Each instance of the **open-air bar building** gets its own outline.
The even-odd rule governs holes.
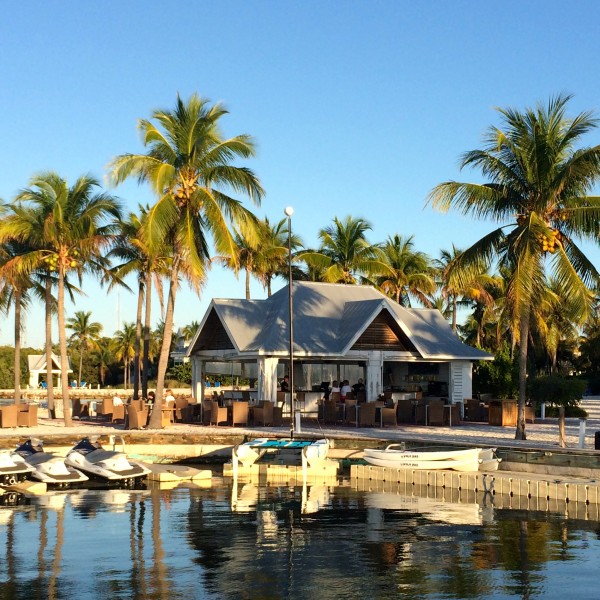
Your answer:
[[[372,287],[295,281],[292,286],[293,326],[293,385],[302,401],[298,410],[316,414],[316,405],[325,384],[346,379],[352,384],[362,379],[365,385],[367,401],[377,400],[384,392],[395,394],[410,393],[446,397],[451,404],[472,396],[472,369],[474,361],[493,359],[491,355],[463,343],[437,309],[404,308]],[[187,351],[192,363],[192,389],[198,402],[205,394],[204,382],[208,374],[222,373],[249,380],[254,397],[259,400],[276,400],[279,381],[289,372],[290,352],[289,317],[289,289],[287,285],[269,298],[258,300],[234,299],[214,299],[209,306]]]

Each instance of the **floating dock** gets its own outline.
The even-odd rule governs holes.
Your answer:
[[[580,503],[600,506],[600,481],[590,478],[553,477],[549,475],[506,471],[476,472],[435,471],[381,467],[355,464],[351,466],[350,480],[362,480],[402,484],[419,487],[448,489],[485,494],[548,501],[558,501],[566,503]]]
[[[296,482],[301,484],[304,478],[303,467],[297,464],[288,464],[261,459],[261,460],[251,465],[247,466],[238,465],[237,477],[242,478],[250,478],[256,481],[283,482]],[[339,465],[338,461],[326,459],[306,468],[306,477],[309,481],[335,479],[339,470]],[[223,476],[228,477],[234,477],[234,470],[232,462],[228,462],[223,465]]]

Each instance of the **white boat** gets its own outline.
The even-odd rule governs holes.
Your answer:
[[[460,471],[478,471],[480,463],[480,448],[475,448],[464,450],[405,450],[403,444],[392,444],[383,449],[364,449],[364,458],[367,462],[376,466],[425,470],[443,470],[448,469]]]
[[[477,503],[454,503],[433,498],[427,498],[416,496],[408,496],[383,492],[368,492],[365,497],[366,506],[381,509],[415,513],[432,520],[459,525],[482,525],[484,518],[483,510]]]
[[[329,450],[329,440],[325,439],[313,440],[281,439],[258,438],[233,447],[232,453],[232,461],[235,465],[238,461],[244,468],[251,465],[268,453],[278,453],[286,463],[301,462],[310,466],[322,461],[326,458]]]
[[[96,438],[83,438],[69,451],[65,459],[65,463],[70,466],[82,471],[90,477],[110,483],[132,484],[146,477],[152,471],[143,464],[129,459],[124,451],[124,442],[121,437],[122,451],[110,450],[104,450]]]
[[[479,455],[480,462],[479,469],[481,471],[493,471],[498,470],[499,464],[503,459],[496,457],[495,448],[489,448],[487,449],[481,449]]]
[[[16,462],[11,455],[10,451],[0,451],[0,485],[13,485],[28,478],[35,469],[31,466],[20,461]]]
[[[16,463],[21,462],[33,467],[32,478],[42,482],[60,487],[65,487],[88,480],[88,477],[80,471],[66,464],[64,458],[44,451],[42,440],[30,439],[24,443],[17,447],[11,456]]]

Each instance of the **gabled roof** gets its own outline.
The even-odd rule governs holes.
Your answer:
[[[427,359],[456,359],[475,360],[492,358],[489,354],[462,343],[440,313],[434,309],[405,309],[372,287],[308,282],[293,282],[293,324],[294,352],[299,355],[345,356],[381,314],[390,325],[400,346]],[[212,301],[188,350],[188,356],[204,350],[233,349],[239,353],[281,354],[289,350],[289,290],[287,286],[265,300],[216,299]]]
[[[28,368],[29,372],[42,371],[46,371],[46,355],[44,354],[36,355],[38,354],[32,354],[27,356],[28,362]],[[55,371],[59,371],[61,370],[59,357],[54,353],[52,353],[52,369]],[[70,360],[68,357],[68,368],[69,372],[71,371]]]

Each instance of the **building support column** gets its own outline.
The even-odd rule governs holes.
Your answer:
[[[277,366],[279,361],[277,358],[263,357],[259,357],[257,361],[258,367],[258,401],[266,400],[275,402],[277,397],[277,390],[278,386],[277,377]]]
[[[192,367],[192,380],[191,384],[192,390],[192,395],[196,403],[201,403],[204,399],[203,371],[204,361],[201,361],[199,357],[193,356],[190,358]]]
[[[383,391],[383,352],[379,351],[369,351],[366,369],[366,397],[367,401],[372,401],[377,400],[379,396]]]

